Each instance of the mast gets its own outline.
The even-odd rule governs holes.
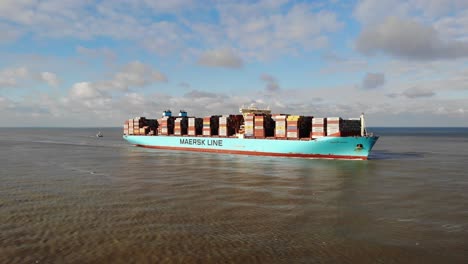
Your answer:
[[[365,136],[367,135],[365,127],[365,124],[364,113],[361,113],[360,117],[361,123],[361,136]]]

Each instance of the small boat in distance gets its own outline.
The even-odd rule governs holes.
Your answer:
[[[96,137],[101,138],[99,137],[103,137],[103,135],[101,131],[99,131],[96,135]]]

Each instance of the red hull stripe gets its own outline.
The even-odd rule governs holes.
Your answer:
[[[314,158],[337,159],[348,159],[367,160],[367,156],[356,156],[334,155],[311,154],[289,153],[275,153],[267,152],[245,151],[229,150],[213,149],[197,148],[175,147],[158,146],[140,145],[135,145],[139,147],[149,148],[171,150],[187,151],[200,152],[214,153],[235,154],[245,155],[266,156],[293,157],[300,158]]]

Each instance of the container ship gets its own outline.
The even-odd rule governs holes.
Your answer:
[[[366,160],[379,137],[368,133],[365,127],[364,114],[357,118],[346,119],[339,117],[321,117],[280,114],[272,114],[270,109],[259,109],[254,106],[240,107],[240,114],[230,115],[215,115],[202,117],[189,117],[186,111],[181,110],[178,116],[173,116],[170,110],[164,111],[160,119],[148,119],[144,117],[138,117],[124,121],[123,138],[132,144],[141,147],[172,150],[252,155],[309,158],[344,159]]]

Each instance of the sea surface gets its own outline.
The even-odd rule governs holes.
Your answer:
[[[368,161],[318,160],[262,157],[153,150],[131,146],[121,139],[121,128],[101,129],[104,138],[95,138],[98,128],[0,128],[0,263],[316,263],[468,263],[468,128],[375,128],[370,130],[381,136]]]

